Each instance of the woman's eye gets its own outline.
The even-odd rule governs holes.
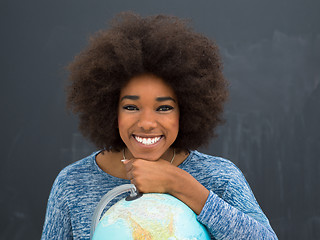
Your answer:
[[[157,111],[169,111],[173,109],[173,107],[169,105],[164,105],[159,107],[158,107]]]
[[[127,106],[123,106],[123,109],[130,111],[134,111],[139,110],[138,107],[137,107],[133,105],[125,105]]]

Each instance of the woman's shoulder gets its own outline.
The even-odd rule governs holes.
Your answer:
[[[221,197],[222,197],[228,187],[231,189],[237,188],[238,189],[240,188],[248,190],[249,188],[247,181],[245,179],[244,175],[238,167],[232,162],[226,158],[214,156],[196,151],[192,151],[190,154],[190,159],[186,163],[186,165],[184,169],[192,175],[207,188],[213,191]]]
[[[95,162],[95,157],[99,152],[100,151],[95,151],[97,152],[94,152],[88,156],[81,159],[75,162],[70,164],[62,169],[58,175],[58,177],[62,178],[66,178],[68,176],[79,176],[79,174],[86,173],[92,171],[95,167],[94,160]]]
[[[230,178],[234,177],[238,175],[242,175],[242,173],[238,167],[231,161],[230,160],[223,157],[218,156],[214,156],[194,150],[195,151],[190,151],[190,153],[188,161],[186,161],[186,166],[190,168],[195,169],[200,172],[205,173],[212,176],[212,175],[221,177],[226,178]]]
[[[88,156],[81,159],[63,168],[59,173],[54,181],[52,189],[58,189],[63,190],[67,189],[71,186],[74,187],[78,183],[84,179],[88,178],[88,176],[92,176],[92,172],[93,173],[98,170],[97,169],[95,165],[95,156],[96,156],[98,152],[94,152]]]
[[[216,156],[205,153],[200,152],[196,150],[192,150],[194,151],[190,151],[190,160],[191,162],[195,162],[201,164],[209,164],[209,166],[214,167],[221,166],[219,167],[237,168],[237,166],[230,160],[226,158],[220,156]]]

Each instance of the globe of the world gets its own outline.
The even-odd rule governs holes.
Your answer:
[[[104,214],[96,228],[93,235],[93,240],[105,240],[109,239],[116,240],[201,240],[210,240],[210,237],[205,227],[197,221],[195,213],[185,204],[173,196],[166,194],[148,193],[137,199],[129,201],[122,199],[114,205]]]

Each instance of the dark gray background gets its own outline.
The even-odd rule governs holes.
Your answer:
[[[63,67],[85,46],[89,35],[102,28],[119,11],[132,10],[144,15],[163,13],[191,19],[196,30],[216,40],[220,47],[225,67],[224,72],[230,83],[231,98],[224,113],[228,123],[218,129],[221,135],[202,151],[232,159],[244,173],[254,192],[257,199],[280,239],[320,239],[320,194],[319,190],[320,124],[320,2],[316,0],[181,0],[143,1],[120,0],[116,1],[100,0],[57,0],[53,1],[35,0],[1,0],[0,5],[1,45],[1,78],[0,111],[1,115],[0,212],[0,239],[40,239],[47,198],[55,177],[63,167],[85,156],[95,150],[81,136],[77,130],[77,120],[65,110],[64,86],[67,74]]]

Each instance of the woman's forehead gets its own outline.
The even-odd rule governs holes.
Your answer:
[[[121,90],[120,98],[122,98],[126,95],[129,95],[133,97],[136,96],[153,95],[161,100],[164,98],[168,98],[169,97],[177,101],[175,93],[172,87],[167,84],[162,78],[153,75],[147,74],[149,75],[142,75],[134,77],[127,82],[127,83]]]

